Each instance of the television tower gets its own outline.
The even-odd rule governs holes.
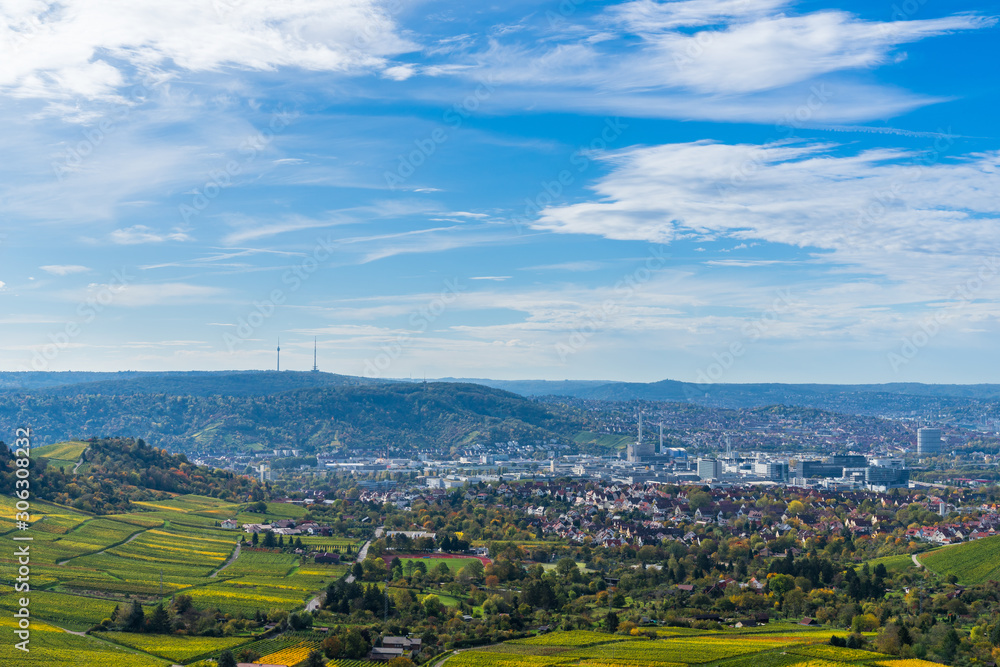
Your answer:
[[[314,337],[314,364],[311,372],[318,372],[317,355],[317,339],[318,338]]]
[[[280,371],[280,337],[278,338],[277,353],[277,371],[281,372]]]

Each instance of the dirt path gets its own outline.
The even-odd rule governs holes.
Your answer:
[[[912,554],[911,557],[913,562],[918,569],[924,567],[924,566],[919,560],[917,556],[917,554]]]
[[[238,542],[234,551],[227,561],[220,567],[211,574],[210,577],[215,578],[221,572],[230,566],[239,557],[242,543],[242,541]]]
[[[99,552],[82,554],[57,562],[56,565],[61,566],[76,558],[93,555],[102,555],[109,549],[118,547],[129,543],[143,534],[147,531],[147,529],[143,529],[130,536],[127,540],[107,547]]]
[[[76,474],[79,468],[84,461],[83,455],[89,450],[88,446],[81,454],[80,458],[74,467],[72,473]]]
[[[83,637],[87,636],[86,632],[71,631],[56,624],[50,621],[45,621],[46,624],[50,625],[59,629],[67,633],[78,636]]]

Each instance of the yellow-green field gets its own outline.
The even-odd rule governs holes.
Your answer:
[[[57,468],[62,468],[66,473],[70,473],[74,469],[82,454],[88,446],[88,443],[82,442],[72,441],[68,442],[58,443],[37,448],[33,450],[32,455],[38,458],[46,459],[48,465]]]
[[[32,449],[32,455],[37,457],[60,460],[71,460],[76,462],[89,445],[85,442],[75,441],[69,441],[40,447]]]
[[[0,618],[0,630],[5,638],[0,644],[0,664],[14,666],[63,667],[168,667],[170,662],[105,642],[95,638],[77,636],[38,620],[32,620],[29,649],[28,653],[15,648],[14,619],[4,613]]]
[[[275,609],[296,610],[332,581],[343,575],[348,565],[317,565],[290,554],[244,549],[233,563],[224,568],[242,533],[215,526],[221,519],[237,515],[240,506],[210,497],[187,495],[166,500],[135,503],[145,511],[100,517],[40,501],[32,502],[32,525],[24,534],[32,535],[32,616],[69,630],[85,631],[109,617],[116,604],[138,596],[148,607],[179,593],[190,595],[198,608],[216,607],[223,613],[250,616]],[[0,554],[0,611],[13,610],[13,596],[8,594],[16,568],[11,554]],[[15,511],[13,498],[0,495],[0,517],[13,517]],[[279,504],[272,516],[302,515],[303,507]],[[343,538],[323,538],[326,543],[348,545],[356,542]],[[0,518],[0,533],[15,530],[13,524]],[[243,521],[263,521],[263,515],[243,513]],[[166,658],[183,654],[146,651]]]
[[[942,575],[954,574],[960,584],[967,585],[1000,579],[1000,536],[995,536],[934,550],[917,557],[921,563],[933,572]]]
[[[678,667],[709,664],[725,667],[845,667],[849,665],[881,665],[885,667],[918,667],[910,661],[899,661],[880,653],[829,646],[828,641],[833,632],[777,624],[753,633],[703,631],[671,628],[661,629],[656,638],[614,635],[590,631],[558,632],[457,653],[447,659],[444,667]]]
[[[232,649],[252,641],[253,637],[204,637],[152,635],[118,632],[99,632],[94,635],[114,643],[139,650],[177,662],[188,662],[227,649]]]

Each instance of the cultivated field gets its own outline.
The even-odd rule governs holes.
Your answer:
[[[933,663],[896,660],[879,653],[834,647],[827,644],[832,632],[787,625],[775,625],[752,633],[703,631],[668,628],[662,629],[656,639],[583,631],[556,632],[488,647],[460,652],[448,658],[444,667],[679,667],[710,664],[722,667],[845,667],[849,665],[880,665],[884,667],[922,667]]]
[[[14,666],[63,667],[168,667],[171,662],[118,646],[90,637],[83,637],[67,633],[58,628],[35,619],[31,627],[30,651],[26,653],[14,648],[14,619],[6,613],[0,616],[0,631],[6,639],[0,643],[0,664]]]
[[[293,554],[245,548],[234,562],[223,568],[233,553],[241,532],[218,527],[223,519],[239,516],[241,521],[259,523],[267,520],[303,516],[304,509],[294,505],[270,504],[267,515],[239,512],[241,506],[209,497],[187,495],[165,500],[135,503],[138,512],[101,517],[40,501],[32,502],[31,593],[32,634],[30,654],[12,653],[11,641],[0,645],[0,665],[28,665],[102,667],[154,667],[193,662],[227,649],[258,641],[254,636],[214,637],[152,635],[98,632],[84,638],[70,633],[87,631],[111,616],[116,606],[139,600],[149,615],[158,602],[168,603],[175,594],[190,595],[196,608],[217,608],[220,613],[248,617],[278,609],[292,611],[300,608],[332,581],[344,575],[349,565],[317,565]],[[8,635],[17,601],[12,588],[17,569],[11,550],[0,555],[0,616],[9,620],[0,622],[0,628]],[[7,517],[14,517],[14,498],[0,495],[0,534],[17,529]],[[260,645],[260,654],[302,650],[306,637],[297,637],[294,641]],[[353,538],[308,538],[325,546],[356,550],[359,545]],[[67,444],[48,447],[50,457],[79,455]]]
[[[48,460],[48,465],[57,468],[63,468],[67,473],[72,471],[82,454],[89,445],[84,442],[71,441],[49,445],[37,448],[33,450],[33,456],[40,458],[44,458]]]
[[[918,557],[921,563],[934,572],[941,575],[954,574],[960,583],[965,585],[981,583],[991,580],[1000,580],[1000,536],[996,536],[935,550]]]

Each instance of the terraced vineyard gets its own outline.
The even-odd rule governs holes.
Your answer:
[[[992,580],[1000,580],[1000,535],[931,551],[919,557],[920,562],[932,571],[940,575],[954,574],[958,579],[959,583],[965,585],[981,583]]]
[[[369,661],[361,660],[337,659],[328,662],[328,667],[373,667],[373,663]]]
[[[88,446],[86,442],[71,441],[69,442],[58,443],[38,448],[34,450],[33,455],[39,458],[43,458],[48,460],[48,465],[58,468],[63,468],[65,472],[70,472],[75,467],[81,456]]]
[[[44,618],[63,628],[74,631],[85,631],[104,618],[110,617],[116,603],[112,601],[46,591],[33,591],[31,597],[33,611],[43,610]],[[12,612],[16,609],[16,596],[7,594],[14,590],[8,586],[1,586],[0,591],[0,609]]]
[[[99,637],[118,644],[136,649],[177,662],[189,662],[228,649],[233,649],[252,640],[248,637],[198,637],[138,634],[119,632],[94,633]]]
[[[5,613],[0,618],[0,629],[7,640],[0,643],[0,664],[14,666],[63,667],[169,667],[170,662],[107,643],[98,639],[70,634],[58,628],[38,620],[32,622],[30,652],[25,653],[15,648],[13,639],[14,619]]]
[[[834,647],[828,644],[831,632],[776,625],[763,631],[751,633],[702,631],[690,630],[674,633],[668,628],[656,639],[582,631],[557,632],[489,647],[459,652],[448,658],[444,667],[678,667],[709,664],[725,667],[844,667],[848,665],[880,665],[884,667],[919,667],[913,661],[893,660],[888,656],[874,652]]]
[[[218,608],[221,613],[250,616],[275,609],[294,611],[346,571],[348,565],[316,565],[297,556],[247,548],[231,566],[211,577],[232,555],[240,533],[215,526],[221,519],[236,516],[240,506],[213,498],[191,495],[135,504],[143,511],[98,517],[42,501],[32,503],[32,615],[71,631],[86,631],[111,615],[115,606],[140,596],[148,611],[157,603],[181,592],[190,595],[197,608]],[[143,645],[135,648],[175,661],[205,653],[205,639],[180,637],[171,639],[179,645],[159,650]],[[9,554],[0,554],[0,611],[14,610],[14,598],[10,593],[16,568]],[[14,498],[0,495],[0,516],[14,516]],[[302,515],[302,507],[278,505],[275,516]],[[354,546],[357,541],[341,538],[322,538],[328,542]],[[143,636],[115,638],[120,643],[143,641]],[[262,514],[244,514],[245,520],[263,521]],[[0,519],[0,531],[13,530],[13,525]],[[226,638],[226,646],[250,641],[250,637],[236,641]],[[193,645],[190,651],[183,649],[185,642]]]
[[[284,665],[294,666],[305,660],[313,650],[318,650],[321,642],[314,640],[305,640],[297,643],[293,645],[270,654],[262,656],[256,663],[261,664]]]

